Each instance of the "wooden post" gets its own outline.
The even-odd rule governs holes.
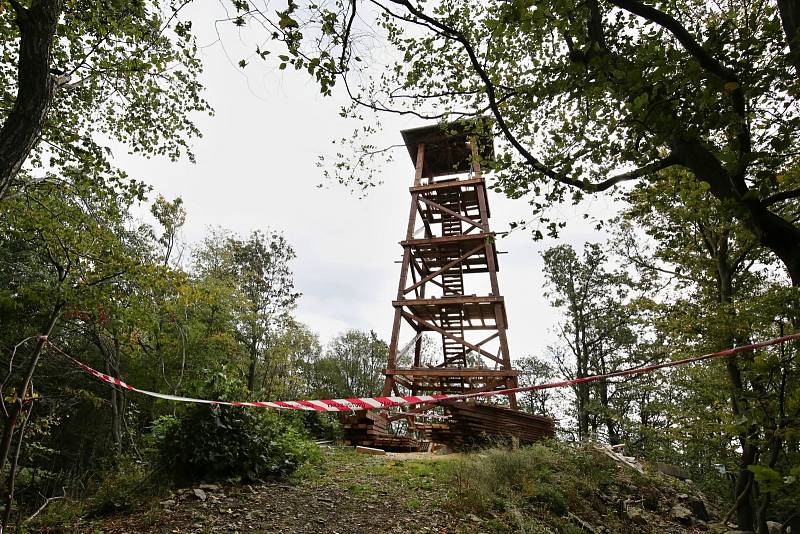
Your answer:
[[[425,147],[424,143],[419,143],[417,149],[417,154],[415,168],[415,173],[414,186],[418,186],[421,185],[421,180],[423,175],[424,165]]]
[[[393,326],[390,341],[387,369],[395,369],[397,365],[397,355],[402,315],[402,308],[396,307],[394,315]],[[404,299],[404,291],[412,258],[410,247],[404,245],[404,250],[398,287],[397,300]],[[419,193],[412,193],[412,200],[407,225],[406,240],[413,240],[417,213],[419,206]],[[424,165],[425,144],[419,143],[417,152],[414,185],[420,186]],[[393,375],[386,375],[382,396],[390,395],[395,387]]]

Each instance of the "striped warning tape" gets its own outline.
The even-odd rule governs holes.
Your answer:
[[[336,412],[381,409],[393,407],[429,404],[503,395],[565,387],[572,385],[646,373],[661,369],[717,358],[721,358],[766,347],[800,339],[800,332],[765,341],[733,348],[689,358],[640,367],[636,367],[609,373],[544,384],[499,390],[462,394],[373,397],[359,398],[254,402],[250,401],[222,401],[185,397],[154,392],[137,388],[109,375],[96,370],[69,355],[42,336],[47,344],[82,370],[105,383],[152,397],[173,401],[233,406],[259,407],[279,409]]]

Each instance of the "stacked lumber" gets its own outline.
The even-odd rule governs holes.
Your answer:
[[[448,444],[452,443],[454,438],[452,430],[448,423],[416,423],[415,428],[425,438],[435,443]]]
[[[374,410],[372,411],[362,411],[356,412],[352,415],[344,414],[341,417],[344,437],[348,444],[356,444],[361,445],[363,440],[370,440],[378,436],[388,435],[388,429],[389,427],[387,417]]]
[[[461,402],[448,405],[448,410],[452,417],[450,422],[451,442],[447,444],[456,450],[497,440],[508,440],[514,438],[522,444],[531,443],[555,436],[555,432],[553,419],[489,404],[473,402]]]
[[[370,446],[375,447],[394,452],[415,452],[420,450],[420,442],[413,438],[406,436],[388,435],[386,436],[380,436],[373,439],[365,441],[364,444]]]
[[[361,411],[353,415],[343,414],[341,418],[345,445],[372,447],[397,452],[411,452],[419,450],[419,442],[411,437],[392,435],[389,431],[389,426],[387,418],[376,411]]]

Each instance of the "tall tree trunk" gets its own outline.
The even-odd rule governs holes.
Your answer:
[[[8,479],[3,476],[5,472],[5,466],[11,450],[13,438],[20,415],[24,413],[25,401],[34,374],[48,337],[50,336],[59,318],[63,304],[59,302],[54,306],[43,334],[37,341],[33,351],[26,365],[23,377],[18,390],[18,399],[10,408],[7,415],[4,419],[4,426],[2,438],[0,442],[0,493],[6,497],[5,507],[11,508],[13,496],[10,492],[16,473],[14,464],[8,475]],[[3,522],[0,526],[0,534],[1,534],[7,525]],[[4,513],[4,520],[9,515]],[[20,432],[19,440],[23,439]]]
[[[791,62],[796,71],[796,75],[800,80],[800,0],[778,0],[777,3],[789,51]]]
[[[111,420],[111,429],[112,439],[117,453],[121,453],[122,447],[122,427],[121,418],[122,416],[120,408],[121,404],[121,392],[113,386],[110,390]],[[110,358],[106,358],[106,374],[113,376],[120,376],[118,369],[111,365]]]
[[[251,340],[250,355],[250,363],[247,382],[247,387],[250,392],[254,391],[255,387],[257,368],[258,353],[257,348],[257,339]]]
[[[17,97],[11,110],[0,131],[0,201],[6,196],[10,183],[19,171],[35,145],[42,131],[46,115],[53,97],[55,83],[50,71],[52,47],[59,18],[63,8],[63,0],[32,0],[30,8],[23,7],[17,0],[9,0],[16,13],[16,21],[20,34],[19,54],[17,63],[18,69]]]
[[[756,462],[759,450],[755,442],[759,428],[755,425],[750,425],[747,430],[740,433],[739,440],[742,451],[739,463],[739,473],[736,480],[734,495],[738,529],[743,530],[751,530],[757,518],[754,497],[757,483],[748,467]],[[717,266],[718,298],[721,305],[730,309],[733,302],[733,273],[730,262],[728,241],[730,237],[726,234],[717,237],[716,250],[712,251]],[[726,366],[731,392],[731,409],[736,419],[740,419],[749,412],[744,382],[739,365],[739,356],[734,356],[727,359]],[[721,346],[733,346],[738,341],[732,331],[725,331],[721,342]]]

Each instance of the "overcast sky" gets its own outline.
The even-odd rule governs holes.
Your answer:
[[[183,198],[188,215],[183,238],[188,245],[201,241],[209,226],[221,226],[245,235],[254,229],[282,230],[298,254],[293,266],[297,289],[303,293],[296,316],[319,334],[323,343],[347,328],[374,330],[384,339],[389,340],[393,311],[391,303],[396,294],[402,250],[398,243],[404,236],[410,199],[408,189],[413,179],[413,165],[404,149],[399,149],[394,162],[383,169],[384,184],[363,199],[356,198],[341,186],[316,187],[324,180],[316,164],[319,154],[332,154],[332,140],[351,134],[352,126],[337,115],[342,99],[321,97],[317,87],[303,72],[280,71],[272,66],[256,63],[243,71],[235,66],[244,50],[253,50],[255,43],[223,26],[222,44],[212,44],[217,38],[211,21],[221,15],[217,8],[197,4],[191,13],[203,52],[205,95],[216,111],[215,116],[196,118],[204,137],[193,144],[197,163],[138,158],[117,150],[117,162],[133,176],[153,185],[155,194]],[[544,299],[541,252],[556,241],[534,242],[526,232],[516,232],[500,242],[498,248],[509,253],[500,257],[499,284],[506,299],[509,322],[508,335],[512,359],[541,352],[556,339],[552,331],[559,316]],[[507,230],[510,221],[530,218],[528,203],[490,192],[493,231]],[[567,242],[581,248],[585,241],[601,239],[569,206],[560,211],[571,221],[559,242]],[[424,125],[420,120],[385,116],[382,137],[386,144],[402,143],[399,130]],[[608,210],[605,200],[594,199],[594,211]]]

